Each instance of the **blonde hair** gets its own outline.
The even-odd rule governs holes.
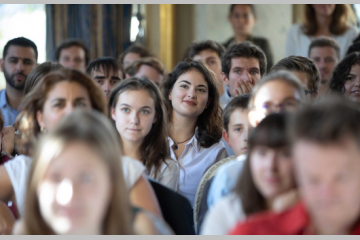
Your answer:
[[[102,234],[132,234],[130,206],[127,189],[125,185],[121,163],[121,151],[119,148],[119,139],[113,128],[111,122],[103,115],[94,111],[88,110],[78,109],[62,119],[58,127],[53,132],[41,137],[33,155],[34,161],[30,170],[25,205],[24,221],[26,234],[44,235],[45,234],[54,234],[54,231],[47,225],[42,216],[40,211],[39,200],[37,194],[37,188],[40,182],[43,178],[51,161],[59,155],[64,149],[68,145],[75,142],[81,142],[86,144],[97,153],[101,160],[106,166],[109,173],[109,178],[112,184],[109,205],[103,221],[103,230]],[[47,150],[51,148],[51,153]]]

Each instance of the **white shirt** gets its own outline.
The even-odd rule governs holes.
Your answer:
[[[175,160],[171,159],[167,159],[165,160],[166,164],[162,163],[161,169],[156,178],[155,177],[155,168],[152,169],[149,175],[149,177],[158,182],[173,190],[177,192],[179,191],[179,185],[180,169],[178,164]]]
[[[180,171],[179,192],[183,195],[189,200],[191,205],[193,206],[197,189],[202,177],[208,168],[218,161],[222,159],[227,157],[227,153],[224,145],[221,141],[215,144],[208,148],[204,148],[200,146],[200,144],[194,134],[194,135],[189,142],[185,144],[185,148],[178,160],[172,148],[174,141],[169,137],[169,142],[171,158],[176,159],[181,167]]]
[[[294,24],[290,29],[287,36],[286,49],[286,57],[293,55],[308,57],[308,52],[311,41],[316,37],[305,35],[301,29],[302,24]],[[340,50],[340,56],[343,60],[348,49],[352,44],[354,39],[358,36],[359,32],[358,28],[353,27],[349,27],[349,28],[343,35],[333,36],[334,40],[339,44]]]
[[[228,93],[227,91],[228,87],[226,87],[224,92],[220,97],[219,102],[222,109],[226,109],[225,108],[230,101],[231,101],[231,97]]]
[[[32,158],[24,155],[18,155],[13,159],[5,163],[4,166],[5,167],[13,187],[20,216],[23,216],[24,212],[24,206],[27,188],[27,180],[32,162],[33,162]],[[128,190],[130,190],[145,171],[145,168],[140,162],[129,157],[123,156],[122,159],[122,165],[125,183]]]
[[[236,226],[238,222],[242,221],[247,217],[243,211],[240,198],[235,193],[231,193],[231,194],[223,198],[218,202],[216,204],[213,208],[209,209],[205,216],[203,224],[201,231],[201,235],[225,235],[229,233]]]

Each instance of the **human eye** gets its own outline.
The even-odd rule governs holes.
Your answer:
[[[260,72],[256,70],[252,70],[251,69],[250,74],[255,75],[259,73]]]
[[[126,107],[125,107],[120,110],[125,113],[131,112],[130,111],[130,109]]]
[[[188,89],[188,86],[185,84],[180,85],[181,88]]]
[[[78,107],[85,107],[86,105],[83,101],[79,101],[77,102],[76,102],[75,106]]]
[[[120,80],[112,80],[111,83],[112,85],[116,85],[119,81]]]
[[[17,63],[18,60],[15,58],[10,58],[9,61],[11,63]]]
[[[63,107],[64,104],[63,101],[57,101],[53,103],[53,107],[55,108],[59,108]]]
[[[97,78],[96,82],[101,85],[102,85],[103,81],[104,80],[98,79]]]
[[[242,127],[238,127],[233,130],[236,132],[240,132],[244,129]]]
[[[206,93],[206,90],[201,88],[197,90],[202,93]]]
[[[141,113],[146,115],[150,113],[150,111],[148,110],[142,110]]]
[[[354,76],[352,75],[348,75],[345,79],[345,81],[349,81],[353,80]]]

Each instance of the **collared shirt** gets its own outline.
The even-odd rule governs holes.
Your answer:
[[[290,209],[280,213],[275,213],[270,211],[256,214],[251,216],[244,222],[238,224],[228,235],[301,235],[314,234],[311,230],[310,226],[311,220],[304,205],[302,201],[301,201]],[[353,235],[360,235],[360,225],[359,222],[350,234]]]
[[[230,94],[229,94],[227,89],[229,88],[227,87],[226,87],[224,92],[220,97],[220,105],[222,109],[226,109],[225,108],[230,101],[231,101],[231,97]]]
[[[177,160],[180,166],[179,193],[186,197],[190,202],[191,205],[193,206],[197,189],[202,177],[208,168],[218,161],[222,159],[227,157],[227,153],[224,145],[221,141],[215,144],[208,148],[201,147],[199,143],[194,133],[194,135],[189,142],[185,144],[185,148],[182,154],[177,158],[172,148],[174,141],[169,137],[170,154],[171,158]]]
[[[235,159],[225,164],[219,168],[212,182],[208,193],[207,200],[208,207],[209,209],[217,203],[221,199],[226,196],[235,188],[239,174],[241,173],[246,156],[245,154],[239,156]]]
[[[1,112],[3,116],[4,120],[4,126],[8,126],[10,125],[12,126],[15,122],[15,120],[17,116],[19,113],[19,111],[12,108],[8,103],[6,97],[6,89],[4,89],[0,91],[0,106]]]

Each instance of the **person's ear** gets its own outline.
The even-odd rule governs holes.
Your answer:
[[[231,148],[232,146],[231,145],[227,131],[224,129],[223,128],[222,135],[224,139],[228,144]]]
[[[222,79],[225,84],[225,85],[229,86],[229,80],[225,73],[223,72],[220,74],[222,75]]]
[[[112,106],[110,112],[111,110],[111,116],[114,121],[116,121],[116,119],[115,110]]]
[[[171,101],[172,100],[171,91],[169,91],[168,95],[168,99]]]
[[[4,68],[4,59],[0,59],[0,68],[3,73],[5,71],[3,70]]]
[[[41,111],[39,109],[36,113],[36,119],[40,127],[40,128],[44,129],[46,128],[45,125],[43,118],[43,115]]]

